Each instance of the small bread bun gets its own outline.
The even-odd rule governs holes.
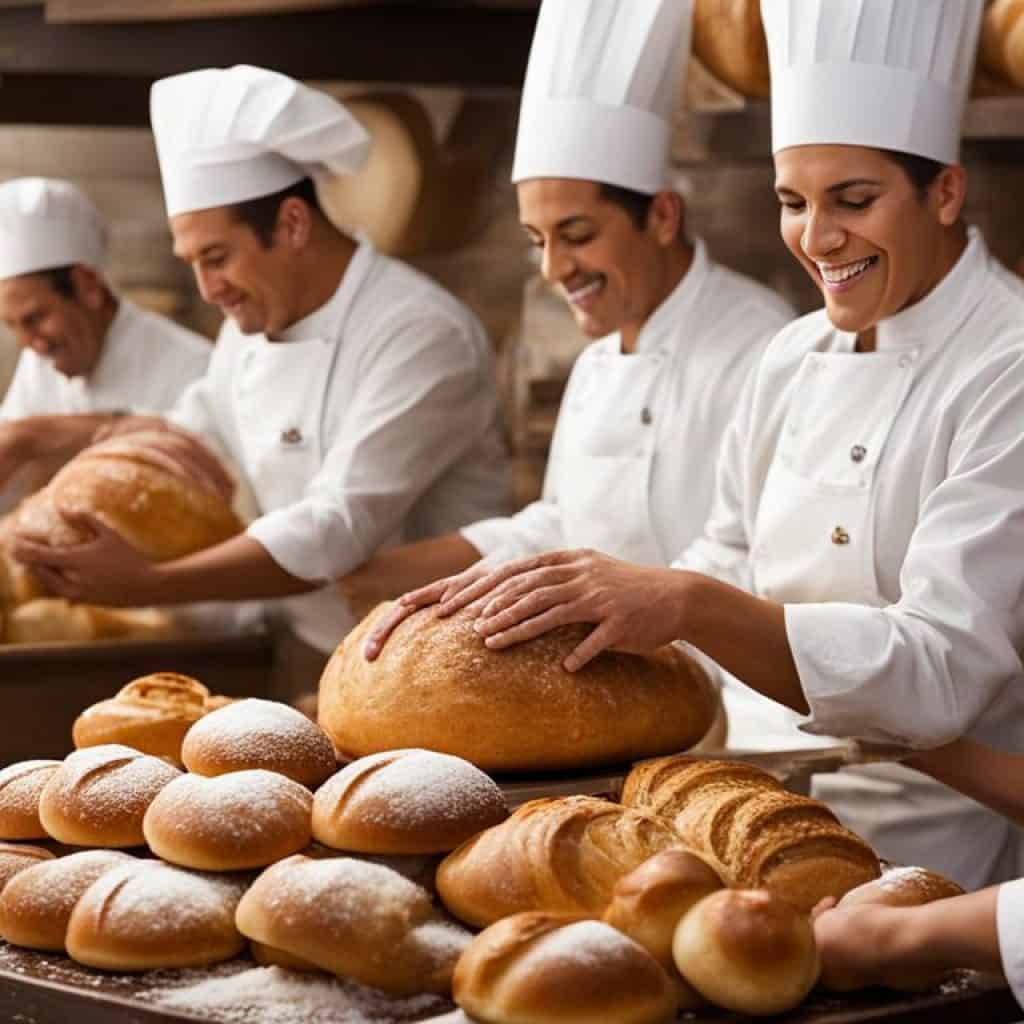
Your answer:
[[[263,867],[301,850],[310,843],[312,796],[305,787],[275,772],[258,769],[231,773],[211,778],[190,774],[182,775],[164,787],[151,804],[142,823],[145,838],[153,852],[171,863],[206,871],[232,871]]]
[[[41,847],[22,844],[0,843],[0,892],[13,877],[20,872],[41,862],[54,859],[54,854]]]
[[[128,971],[201,966],[220,962],[239,954],[246,944],[234,925],[234,913],[245,886],[240,881],[196,874],[151,860],[131,862],[103,875],[83,893],[71,913],[65,947],[72,958],[84,964],[108,970]]]
[[[159,672],[139,678],[127,684],[114,697],[91,706],[79,715],[73,726],[73,741],[77,749],[112,743],[120,743],[144,753],[167,758],[180,765],[181,743],[188,729],[206,713],[205,701],[210,697],[207,688],[191,677],[169,672]]]
[[[161,789],[182,773],[165,761],[116,744],[85,748],[70,754],[45,785],[39,801],[40,821],[48,834],[59,841],[72,845],[114,848],[138,846],[144,843],[142,823],[146,810]]]
[[[9,765],[0,772],[0,839],[28,839],[47,838],[48,834],[39,819],[39,801],[42,790],[53,774],[62,765],[59,760],[29,760]]]
[[[64,598],[40,597],[10,609],[6,620],[5,633],[6,642],[14,644],[63,643],[81,644],[91,642],[96,639],[92,618],[84,606],[70,603]]]
[[[316,965],[322,969],[396,995],[449,992],[454,964],[469,941],[469,932],[441,917],[425,890],[386,867],[349,857],[315,860],[299,855],[283,860],[265,870],[241,899],[235,920],[240,931],[250,939]]]
[[[280,702],[251,698],[232,703],[209,714],[189,730],[182,747],[182,759],[188,770],[198,775],[213,776],[249,769],[264,769],[280,773],[310,788],[318,786],[336,771],[337,765],[333,745],[324,732],[299,711]]]
[[[721,879],[713,869],[697,855],[685,849],[669,849],[659,853],[619,880],[613,891],[612,901],[604,915],[605,921],[644,947],[674,979],[679,976],[672,954],[672,943],[678,921],[700,900],[723,887]],[[697,1009],[704,1002],[696,991],[680,979],[680,1008]]]
[[[305,973],[320,972],[321,968],[301,958],[256,941],[250,941],[250,952],[254,960],[262,966],[275,966]]]
[[[105,873],[135,859],[131,855],[109,850],[91,850],[45,861],[21,871],[12,878],[0,893],[0,936],[12,944],[40,950],[64,951],[68,924],[73,908],[83,893]]]
[[[844,906],[862,903],[880,904],[894,907],[907,907],[918,906],[938,900],[963,895],[964,891],[958,884],[940,874],[921,867],[901,867],[888,869],[880,878],[867,882],[848,892],[839,902]]]
[[[673,942],[673,955],[680,973],[702,996],[722,1008],[755,1015],[779,1014],[799,1005],[817,981],[820,965],[809,917],[781,898],[763,890],[721,890],[700,900],[680,921]]]
[[[570,914],[526,911],[500,920],[476,936],[458,961],[453,981],[453,998],[471,1018],[490,1024],[580,1024],[658,1024],[675,1019],[676,1001],[669,977],[644,948],[609,925]]]
[[[509,815],[502,791],[490,777],[460,757],[411,748],[370,755],[353,762],[328,780],[316,793],[313,806],[313,834],[320,842],[338,849],[369,853],[398,854],[446,853],[480,831],[502,822]]]

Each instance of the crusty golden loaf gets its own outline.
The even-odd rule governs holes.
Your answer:
[[[437,877],[438,892],[448,909],[465,922],[482,927],[517,912],[536,910],[601,916],[609,905],[614,887],[620,878],[660,851],[679,844],[679,838],[668,821],[603,800],[587,797],[537,799],[521,806],[506,821],[483,832],[461,845],[440,864]]]
[[[861,903],[875,903],[895,907],[905,907],[918,906],[938,900],[963,895],[964,891],[958,884],[936,872],[918,866],[905,866],[885,870],[881,877],[861,885],[845,894],[840,903],[845,906]]]
[[[764,98],[770,95],[770,83],[767,45],[761,17],[759,0],[696,0],[694,8],[692,47],[694,54],[716,78],[745,96]]]
[[[434,608],[420,610],[398,626],[375,662],[365,661],[362,651],[367,635],[387,606],[382,604],[351,632],[327,665],[320,683],[319,720],[339,751],[352,758],[401,747],[419,747],[457,755],[490,772],[564,770],[620,762],[688,748],[705,734],[715,715],[715,693],[704,671],[682,651],[668,646],[647,657],[606,651],[578,673],[564,671],[562,661],[587,633],[586,627],[566,627],[503,651],[489,651],[474,630],[470,612],[439,619]]]
[[[981,62],[991,71],[1004,80],[1024,89],[1024,0],[993,0],[986,11],[982,25],[980,52]]]

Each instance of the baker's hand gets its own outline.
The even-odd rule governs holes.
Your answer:
[[[138,415],[127,415],[114,417],[107,423],[97,428],[93,435],[92,442],[97,443],[111,438],[133,433],[159,431],[170,431],[174,429],[169,422],[159,417]]]
[[[154,603],[154,594],[157,577],[155,566],[135,548],[100,520],[90,514],[62,512],[64,519],[78,530],[91,535],[91,539],[75,545],[61,548],[51,547],[40,538],[27,534],[16,534],[12,546],[13,557],[27,566],[49,592],[72,601],[111,606],[136,606]]]
[[[459,596],[477,581],[489,577],[493,570],[480,562],[458,574],[437,580],[432,583],[402,595],[382,617],[366,639],[363,650],[365,660],[372,661],[378,657],[389,637],[401,623],[419,609],[432,605],[439,605],[438,613],[442,618],[465,606],[468,602],[459,603]]]
[[[635,653],[647,653],[680,637],[683,602],[688,575],[674,570],[637,566],[588,549],[548,553],[507,563],[443,601],[438,613],[447,615],[461,607],[473,606],[477,613],[476,629],[491,649],[500,649],[534,638],[561,626],[575,623],[594,624],[594,630],[563,662],[567,671],[577,671],[602,651],[610,648]]]
[[[940,985],[948,973],[946,968],[928,964],[923,949],[917,948],[915,923],[923,907],[898,908],[867,903],[815,910],[814,930],[821,963],[821,984],[832,991],[843,992],[879,985],[905,991],[924,991]]]

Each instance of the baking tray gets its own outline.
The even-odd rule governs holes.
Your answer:
[[[133,678],[157,671],[173,671],[196,677],[213,692],[236,696],[262,696],[268,693],[273,647],[268,633],[256,631],[227,635],[186,635],[180,638],[142,641],[105,640],[84,644],[33,644],[0,646],[0,706],[3,716],[3,728],[0,732],[0,765],[31,758],[61,758],[71,751],[71,728],[75,718],[85,707],[108,698]]]

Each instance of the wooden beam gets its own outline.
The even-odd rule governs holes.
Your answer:
[[[149,88],[152,80],[137,77],[93,76],[58,74],[2,74],[0,78],[0,124],[65,125],[88,125],[122,127],[149,127]]]

